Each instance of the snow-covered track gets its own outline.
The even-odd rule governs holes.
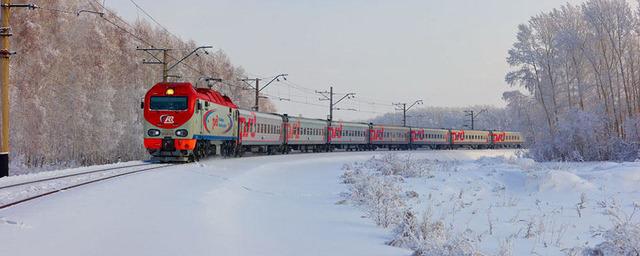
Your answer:
[[[12,188],[57,180],[61,180],[72,177],[81,176],[125,169],[124,171],[89,179],[74,183],[73,182],[60,187],[56,187],[42,192],[35,193],[19,199],[8,202],[0,202],[0,209],[6,208],[59,192],[78,187],[118,177],[167,167],[172,166],[172,164],[159,164],[146,163],[142,164],[130,165],[94,170],[85,172],[52,177],[8,185],[0,187],[0,192]],[[145,168],[139,169],[135,167],[150,166]],[[133,170],[126,170],[130,168],[136,168]]]
[[[7,185],[3,186],[0,186],[0,190],[26,185],[33,184],[41,182],[49,181],[66,178],[71,177],[84,175],[101,172],[113,170],[142,166],[152,165],[154,164],[148,163],[144,163],[142,164],[138,164],[125,166],[121,166],[109,168],[95,170],[77,173],[65,175],[50,177],[48,178],[38,179],[30,181]]]

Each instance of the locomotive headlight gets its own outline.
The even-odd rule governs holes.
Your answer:
[[[175,131],[175,135],[179,137],[186,137],[188,135],[188,131],[185,129],[180,129]]]
[[[174,89],[172,88],[168,88],[165,93],[167,95],[173,95],[174,93]]]
[[[161,132],[159,131],[161,130],[155,129],[149,129],[147,133],[149,136],[154,137],[159,136]]]

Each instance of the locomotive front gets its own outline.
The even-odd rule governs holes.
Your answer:
[[[148,152],[155,158],[165,161],[188,161],[190,156],[195,148],[197,140],[193,138],[193,123],[191,120],[196,109],[196,95],[190,83],[158,83],[149,90],[146,94],[143,107],[145,120],[144,125],[145,136],[144,137],[144,145]]]

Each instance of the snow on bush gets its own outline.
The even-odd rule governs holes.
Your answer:
[[[394,230],[394,236],[393,240],[389,242],[389,245],[411,249],[415,251],[414,256],[443,255],[472,255],[479,254],[475,245],[478,241],[475,241],[473,232],[469,230],[461,234],[456,234],[449,228],[445,224],[442,220],[432,220],[432,216],[430,211],[424,212],[422,221],[418,221],[415,213],[410,210],[405,210],[402,221],[398,224]]]
[[[364,208],[372,219],[379,225],[386,228],[393,224],[397,223],[400,218],[400,213],[405,204],[402,198],[402,191],[398,183],[403,179],[399,176],[383,175],[364,171],[360,168],[356,168],[355,170],[347,169],[343,177],[343,182],[349,185],[349,199]]]
[[[397,154],[390,153],[379,157],[374,157],[363,163],[343,166],[344,172],[341,178],[343,183],[348,184],[350,190],[346,195],[348,200],[363,208],[377,225],[387,228],[392,228],[394,236],[389,245],[415,250],[415,256],[437,255],[478,255],[473,233],[470,229],[461,234],[454,233],[451,227],[446,225],[443,220],[434,220],[430,211],[424,213],[422,220],[417,220],[417,214],[407,207],[407,201],[419,197],[415,191],[403,191],[400,185],[407,177],[431,177],[430,170],[458,170],[449,163],[439,161],[414,159],[411,155],[401,156]]]
[[[601,236],[604,240],[603,242],[592,248],[585,248],[581,253],[586,256],[609,255],[632,256],[640,255],[640,221],[633,219],[637,217],[635,215],[640,208],[639,204],[634,204],[633,212],[630,214],[625,213],[614,200],[610,205],[607,205],[604,214],[609,216],[612,224],[611,228],[606,230],[601,228],[594,230],[594,236]]]

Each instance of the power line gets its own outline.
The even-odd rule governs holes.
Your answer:
[[[124,27],[125,26],[135,30],[136,28],[109,9],[97,0],[89,1],[87,2],[96,9],[102,9],[115,19],[124,25],[119,24],[113,20],[109,19],[101,14],[101,18],[121,31],[138,41],[154,48],[154,45],[150,41]],[[315,89],[305,86],[299,84],[289,80],[290,81],[282,81],[286,86],[307,95],[315,95]],[[381,103],[379,102],[392,102],[365,96],[353,101],[364,104],[388,107],[393,107],[393,104]],[[169,34],[179,39],[179,37],[172,33],[164,26],[160,23],[148,12],[133,0],[130,0],[135,7],[142,12],[157,25]],[[289,99],[292,96],[289,92],[290,97],[286,98],[275,96],[280,100],[285,100],[293,103],[302,104],[320,107],[324,107],[323,105],[319,104],[301,101]],[[53,8],[43,7],[39,7],[39,9],[53,12],[57,12],[72,15],[78,15],[78,12]],[[182,63],[186,68],[196,73],[204,76],[206,74],[201,70],[188,63]],[[246,89],[245,87],[223,81],[222,82],[223,84],[242,89]],[[356,111],[365,113],[386,114],[381,112],[364,110],[361,108]],[[246,73],[262,79],[274,78],[275,76],[267,77],[269,76],[253,75],[252,73],[244,71]],[[174,60],[179,60],[173,56],[168,54],[168,57]],[[363,99],[368,99],[372,101],[361,100]],[[96,7],[94,3],[98,5],[100,8]],[[298,97],[302,95],[292,95]],[[342,95],[348,95],[346,93]]]
[[[130,32],[126,29],[111,21],[103,17],[107,21],[117,27],[121,30],[137,39],[142,42],[154,48],[154,44],[150,43],[139,36],[134,34]],[[119,20],[123,23],[130,27],[130,28],[135,29],[132,25],[127,22],[111,11],[102,4],[96,0],[92,0],[101,7]],[[169,31],[156,20],[147,12],[143,9],[136,3],[132,1],[133,4],[144,13],[158,25],[162,28],[168,33],[172,35],[177,38],[179,38],[174,34]],[[199,75],[207,75],[199,69],[194,67],[187,63],[181,63],[189,69],[199,74]],[[179,59],[170,54],[166,56],[175,61]],[[92,2],[88,2],[95,8]]]
[[[102,17],[105,21],[111,24],[125,33],[130,35],[139,41],[153,47],[153,44],[152,44],[139,36],[129,31],[121,26],[110,20],[105,17]]]
[[[139,5],[133,0],[130,0],[130,1],[135,7],[141,11],[148,17],[156,24],[163,29],[168,33],[177,38],[179,38],[179,37],[172,33],[164,26],[160,23],[151,15]]]

